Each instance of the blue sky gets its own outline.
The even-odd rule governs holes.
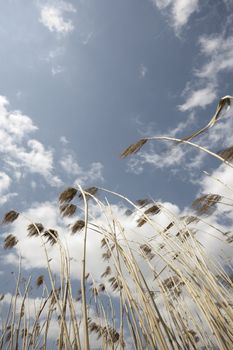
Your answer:
[[[124,194],[134,200],[146,196],[165,202],[177,212],[181,212],[200,193],[228,193],[224,186],[203,174],[202,170],[209,170],[213,175],[233,186],[231,170],[188,147],[150,141],[136,156],[123,160],[119,158],[122,150],[142,137],[160,135],[183,137],[205,125],[213,115],[220,97],[232,94],[233,50],[232,16],[233,4],[231,0],[200,1],[196,0],[97,0],[63,0],[7,0],[1,3],[0,20],[0,137],[1,141],[0,200],[2,214],[11,208],[28,211],[35,216],[41,215],[53,225],[58,225],[53,203],[64,188],[79,183],[84,186],[101,186]],[[232,145],[233,118],[230,110],[213,128],[195,141],[215,151]],[[33,262],[33,255],[28,253],[27,260],[31,267],[42,267]],[[11,252],[6,261],[16,265],[16,257]],[[23,241],[22,247],[26,247],[27,241]]]
[[[2,61],[0,69],[1,78],[0,85],[1,94],[8,100],[7,113],[18,110],[20,114],[28,116],[35,129],[23,130],[18,145],[27,153],[32,153],[32,146],[25,144],[31,139],[37,140],[44,149],[34,150],[46,167],[42,173],[41,164],[33,165],[19,157],[13,166],[9,164],[9,154],[6,149],[3,156],[2,172],[11,178],[10,185],[4,193],[19,193],[19,201],[52,199],[62,187],[77,181],[88,184],[100,184],[135,198],[147,195],[157,199],[176,201],[181,205],[187,205],[198,188],[190,186],[190,172],[185,171],[185,156],[180,149],[169,157],[174,159],[164,164],[162,149],[147,146],[141,156],[125,161],[118,159],[122,149],[142,136],[165,134],[182,136],[204,124],[214,111],[219,97],[231,93],[231,81],[229,74],[232,68],[231,55],[231,2],[217,1],[213,4],[201,4],[197,1],[120,1],[116,2],[108,1],[69,1],[34,1],[24,2],[15,0],[3,2],[1,13],[1,53]],[[188,193],[184,199],[176,194],[182,188]],[[221,69],[218,64],[219,60],[223,61]],[[71,169],[70,162],[77,167]],[[196,168],[191,173],[195,177]]]
[[[180,198],[176,190],[182,188],[193,196],[198,189],[190,190],[190,171],[185,172],[182,160],[186,158],[180,154],[180,164],[163,164],[160,159],[151,157],[153,153],[161,153],[160,148],[150,149],[151,145],[146,147],[144,156],[124,161],[118,159],[122,149],[144,135],[174,134],[182,136],[205,123],[214,111],[219,97],[230,93],[232,63],[229,57],[231,50],[231,31],[230,1],[201,4],[197,1],[177,1],[173,3],[154,1],[101,1],[97,3],[93,1],[34,1],[24,2],[15,0],[3,2],[1,13],[1,53],[2,61],[0,69],[1,79],[0,85],[1,95],[8,99],[7,114],[17,109],[23,115],[28,116],[37,130],[23,131],[18,146],[23,148],[29,139],[35,139],[43,145],[43,158],[51,177],[59,177],[57,185],[69,185],[76,180],[88,183],[103,183],[105,187],[119,191],[135,198],[146,195],[173,201],[180,201],[180,205],[187,205],[192,197]],[[21,200],[49,199],[59,191],[59,187],[48,189],[48,175],[29,165],[24,166],[21,157],[13,167],[3,162],[1,170],[13,180],[6,192],[19,193]],[[72,159],[78,166],[71,171],[68,161]],[[216,68],[219,60],[226,61],[226,66]],[[31,145],[25,147],[25,152],[31,152]],[[64,157],[68,162],[64,173]],[[3,160],[9,156],[6,151]]]

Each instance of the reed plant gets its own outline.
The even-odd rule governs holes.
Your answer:
[[[229,248],[233,240],[233,235],[222,227],[216,226],[205,218],[225,205],[229,210],[233,210],[233,190],[229,187],[229,198],[211,193],[205,194],[194,200],[193,205],[185,215],[179,216],[161,202],[156,202],[147,198],[133,201],[120,194],[101,188],[94,187],[84,188],[79,186],[67,188],[59,195],[58,202],[61,218],[73,220],[68,229],[68,235],[77,235],[82,237],[83,248],[81,273],[76,277],[78,284],[73,281],[71,271],[72,259],[63,238],[64,233],[28,218],[27,235],[29,239],[38,239],[38,245],[42,245],[47,268],[45,274],[39,273],[33,286],[31,275],[22,282],[23,270],[20,256],[18,274],[15,281],[15,292],[8,296],[7,307],[2,307],[0,342],[0,349],[65,349],[135,349],[139,350],[198,349],[213,349],[230,350],[233,346],[233,302],[232,298],[233,276],[226,268],[226,262],[217,257],[209,255],[197,236],[205,223],[206,236],[216,234],[216,239],[221,240]],[[217,154],[188,140],[165,137],[155,137],[140,140],[122,152],[123,158],[138,151],[150,140],[167,140],[197,148],[224,163],[232,168],[232,148]],[[99,236],[101,254],[104,267],[97,278],[87,267],[87,261],[92,258],[87,253],[87,244],[92,241],[93,234]],[[53,270],[48,252],[51,246],[59,251],[60,266],[58,278]],[[3,216],[2,225],[11,225],[25,214],[12,210]],[[4,249],[17,249],[18,239],[16,234],[7,234],[3,243]],[[115,205],[109,203],[109,198],[113,198],[126,208],[124,216],[119,216]],[[32,287],[37,291],[37,303],[32,297]],[[52,344],[51,336],[55,332],[56,344]],[[6,296],[0,294],[0,303],[4,303]]]

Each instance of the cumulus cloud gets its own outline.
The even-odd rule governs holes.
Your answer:
[[[217,34],[201,35],[198,40],[200,53],[203,58],[201,65],[194,69],[194,75],[192,81],[188,82],[183,94],[186,98],[185,102],[178,107],[182,112],[197,107],[205,107],[214,101],[216,97],[220,97],[218,91],[220,74],[225,73],[233,72],[233,38],[231,34],[227,34],[228,32],[223,28],[222,32]],[[232,18],[229,16],[228,20],[232,23]],[[196,86],[200,87],[197,90]]]
[[[7,192],[9,189],[12,181],[10,177],[4,172],[0,172],[0,205],[2,205],[6,203],[10,198],[17,196],[17,193],[7,193]]]
[[[190,17],[193,13],[198,11],[199,0],[173,0],[175,1],[169,0],[152,0],[152,2],[156,5],[159,10],[166,10],[168,13],[172,21],[172,25],[177,32],[185,25],[188,23]]]
[[[72,20],[70,19],[66,19],[65,16],[66,13],[72,13],[76,12],[76,10],[72,4],[62,1],[56,1],[52,3],[48,3],[41,6],[40,18],[40,22],[52,32],[56,32],[64,35],[74,30],[74,26]]]
[[[26,228],[32,222],[39,222],[43,224],[46,229],[54,229],[58,231],[60,239],[68,249],[71,260],[71,277],[76,279],[81,276],[82,266],[81,262],[83,251],[83,232],[72,235],[69,228],[74,222],[82,216],[82,211],[78,210],[74,217],[62,219],[59,213],[57,202],[44,202],[42,203],[34,203],[31,208],[22,213],[16,221],[11,225],[11,233],[16,235],[19,241],[12,253],[8,254],[4,257],[4,263],[9,264],[18,265],[18,260],[17,256],[19,252],[22,257],[22,268],[26,269],[37,268],[46,268],[47,264],[44,250],[39,237],[28,238]],[[115,223],[118,219],[123,228],[124,226],[125,234],[129,240],[134,240],[135,234],[137,237],[137,244],[145,243],[145,239],[151,238],[155,233],[155,228],[148,224],[145,229],[137,226],[137,221],[140,217],[140,212],[135,212],[129,217],[124,213],[128,207],[127,204],[120,203],[111,206],[111,209],[107,206],[101,209],[93,203],[89,202],[89,222],[87,248],[87,271],[91,271],[94,280],[99,281],[102,273],[106,267],[106,261],[102,260],[103,249],[101,249],[101,241],[104,235],[96,231],[96,227],[103,228],[103,232],[108,232],[112,219]],[[175,204],[167,202],[161,203],[165,211],[157,215],[155,226],[159,228],[165,228],[170,222],[172,215],[180,215],[180,209]],[[51,267],[56,274],[60,269],[60,261],[59,257],[60,253],[59,247],[55,245],[53,246],[47,245],[48,255],[51,260]],[[81,206],[81,203],[74,199],[73,202]],[[117,234],[122,235],[118,231],[116,224]],[[4,233],[5,237],[9,233]]]
[[[0,96],[0,138],[1,136],[0,152],[2,156],[3,166],[12,170],[18,180],[23,172],[24,174],[31,173],[37,173],[44,177],[45,180],[54,186],[58,186],[62,183],[60,179],[53,174],[54,161],[53,160],[53,151],[47,148],[39,141],[30,137],[30,134],[38,129],[30,117],[24,115],[19,111],[13,111],[9,110],[9,103],[5,96]]]
[[[212,103],[216,98],[216,91],[215,86],[211,85],[204,88],[193,91],[189,91],[189,93],[185,103],[179,106],[179,110],[184,111],[186,111],[192,109],[196,107],[201,107],[203,108]]]
[[[69,175],[76,178],[74,182],[77,184],[83,185],[89,183],[95,183],[100,181],[101,182],[104,180],[103,175],[103,167],[102,163],[98,162],[95,162],[91,163],[87,169],[79,165],[75,158],[69,151],[65,151],[65,155],[61,158],[60,163],[61,166],[64,171]]]
[[[137,175],[142,173],[145,165],[149,165],[153,167],[154,168],[161,169],[173,167],[179,167],[184,158],[184,156],[185,152],[183,148],[173,147],[174,148],[170,147],[167,151],[159,152],[154,151],[156,150],[144,151],[140,152],[137,157],[132,158],[128,161],[127,166],[127,171],[133,173]]]
[[[219,73],[225,71],[233,71],[233,57],[232,59],[233,51],[233,39],[231,35],[226,37],[224,31],[222,33],[216,36],[211,35],[209,36],[200,36],[199,41],[201,51],[205,54],[207,58],[207,62],[200,68],[196,70],[196,76],[200,78],[204,78],[211,79],[217,78]]]

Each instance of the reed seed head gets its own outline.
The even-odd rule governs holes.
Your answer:
[[[72,234],[76,234],[75,233],[82,230],[85,226],[85,222],[82,220],[78,220],[72,225],[71,230]]]
[[[149,245],[145,244],[141,244],[143,245],[140,245],[140,249],[143,254],[144,255],[150,260],[152,260],[154,257],[155,256],[153,252],[152,253],[152,249]]]
[[[67,203],[60,206],[60,212],[62,216],[63,217],[67,216],[69,217],[75,214],[77,207],[77,206],[71,203],[69,204]]]
[[[192,204],[192,208],[200,215],[206,214],[204,215],[212,214],[216,209],[216,204],[220,202],[222,198],[223,197],[217,194],[206,194],[196,199]]]
[[[87,200],[91,198],[91,196],[95,196],[98,191],[98,188],[93,186],[88,188],[87,188],[83,190],[83,191],[85,195],[85,197]],[[83,199],[83,196],[81,192],[79,195],[80,200],[81,199]]]
[[[136,154],[148,140],[144,138],[133,144],[132,144],[124,150],[121,154],[121,158],[125,158],[129,156],[129,155]]]
[[[147,221],[148,220],[144,217],[140,218],[137,220],[137,227],[142,227]]]
[[[19,213],[13,210],[12,210],[8,212],[4,215],[2,222],[4,224],[12,223],[13,222],[18,218],[19,214]]]
[[[36,283],[37,287],[41,286],[44,282],[44,277],[45,276],[42,275],[38,276],[38,277],[36,281]]]
[[[217,154],[223,158],[224,160],[228,161],[232,161],[233,159],[233,146],[230,147],[218,152]]]
[[[140,199],[136,200],[135,204],[136,202],[136,206],[137,205],[142,208],[143,207],[151,203],[151,200],[147,198],[143,198],[145,199]]]
[[[59,200],[60,204],[62,204],[66,202],[70,202],[75,196],[77,192],[77,189],[76,189],[72,187],[69,187],[65,189],[59,196]]]
[[[14,247],[18,242],[17,238],[15,238],[17,237],[11,234],[10,234],[5,238],[4,243],[4,249],[10,249]]]
[[[153,205],[153,206],[147,209],[147,210],[143,213],[147,215],[149,214],[153,215],[158,214],[161,210],[159,206],[157,205]]]
[[[43,236],[47,238],[47,243],[48,241],[51,245],[55,245],[53,244],[57,243],[58,236],[58,232],[57,231],[53,229],[48,229],[50,230],[46,230],[43,234]]]
[[[40,233],[43,232],[44,228],[42,224],[40,223],[33,223],[29,225],[28,225],[27,229],[28,233],[28,236],[31,237],[35,236],[39,236]]]
[[[111,272],[111,267],[109,266],[107,266],[105,271],[102,273],[101,278],[106,277],[111,274],[112,270]]]

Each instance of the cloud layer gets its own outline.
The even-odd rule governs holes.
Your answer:
[[[179,32],[182,27],[187,24],[191,16],[194,12],[198,11],[199,0],[173,0],[175,1],[169,0],[152,0],[152,2],[156,5],[159,10],[162,10],[167,12],[171,20],[172,25],[177,32]]]
[[[0,135],[1,139],[0,152],[2,157],[4,169],[9,169],[13,175],[19,178],[28,174],[29,173],[41,175],[51,186],[59,186],[63,183],[53,172],[54,168],[53,151],[45,146],[38,140],[30,137],[31,133],[33,133],[38,129],[30,117],[24,115],[19,111],[11,111],[9,108],[9,103],[5,96],[0,96]]]
[[[40,22],[52,32],[57,32],[57,33],[66,35],[74,30],[74,25],[71,19],[67,19],[65,18],[65,14],[69,13],[73,13],[77,11],[76,10],[72,4],[62,1],[56,1],[52,3],[48,3],[41,6],[40,15]]]

